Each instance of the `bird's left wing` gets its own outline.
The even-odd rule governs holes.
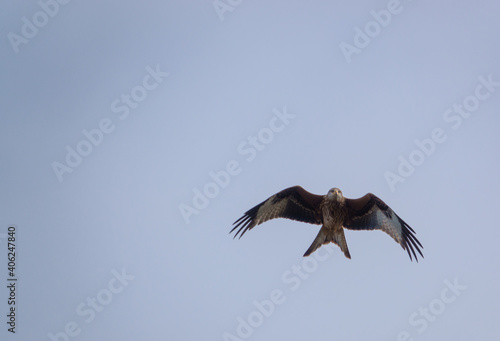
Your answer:
[[[240,238],[248,230],[266,221],[276,218],[285,218],[313,224],[322,224],[322,218],[320,208],[320,204],[323,199],[323,196],[313,194],[307,191],[300,186],[294,186],[277,193],[256,206],[245,212],[243,216],[233,223],[234,226],[230,233],[239,228],[234,237],[240,234]]]
[[[348,215],[344,224],[344,228],[355,230],[369,230],[378,229],[383,231],[388,234],[407,251],[410,258],[412,261],[412,253],[418,263],[416,251],[423,257],[421,250],[423,247],[416,237],[413,229],[394,212],[391,208],[375,195],[369,193],[358,199],[346,199],[346,205],[348,209]]]

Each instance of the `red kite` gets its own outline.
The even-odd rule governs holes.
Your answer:
[[[330,189],[327,195],[322,196],[313,194],[299,186],[295,186],[286,189],[276,194],[249,210],[239,219],[233,223],[234,227],[230,233],[238,228],[234,238],[240,234],[240,238],[247,231],[262,223],[275,218],[285,218],[313,224],[322,225],[318,234],[304,256],[308,256],[322,245],[332,242],[339,246],[347,258],[351,259],[343,229],[360,230],[382,230],[388,234],[405,249],[412,261],[412,254],[418,263],[416,251],[423,257],[421,250],[423,247],[415,236],[415,231],[404,221],[386,204],[379,197],[369,193],[358,199],[349,199],[344,197],[341,191],[337,188]]]

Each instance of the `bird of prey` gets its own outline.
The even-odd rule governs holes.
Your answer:
[[[239,233],[241,237],[247,231],[262,223],[275,218],[285,218],[313,224],[322,225],[321,229],[311,245],[305,253],[304,257],[308,256],[322,245],[332,242],[339,246],[347,258],[351,258],[346,241],[343,229],[360,230],[382,230],[388,234],[406,250],[412,261],[412,254],[418,263],[416,251],[423,257],[421,250],[423,247],[415,236],[415,231],[404,221],[386,204],[379,198],[373,194],[369,193],[358,199],[345,198],[338,188],[331,188],[326,195],[316,195],[307,191],[300,186],[294,186],[281,191],[244,213],[242,217],[233,223],[234,226],[230,233],[237,229],[234,239]]]

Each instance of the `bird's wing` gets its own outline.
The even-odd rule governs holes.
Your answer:
[[[315,224],[322,224],[322,218],[320,208],[320,204],[323,200],[323,196],[313,194],[298,186],[294,186],[277,193],[256,206],[245,212],[243,216],[233,223],[234,226],[230,233],[239,228],[234,237],[240,234],[240,238],[248,230],[266,221],[276,218],[286,218],[303,222]]]
[[[421,250],[423,247],[415,236],[415,231],[404,221],[386,204],[379,197],[369,193],[358,199],[346,199],[346,205],[348,209],[348,215],[344,224],[344,228],[355,230],[371,230],[376,229],[381,230],[387,233],[407,251],[410,258],[412,261],[412,253],[418,263],[418,259],[415,250],[423,257]]]

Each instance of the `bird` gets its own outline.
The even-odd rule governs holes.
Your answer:
[[[341,190],[337,188],[330,189],[326,195],[317,195],[309,192],[300,186],[294,186],[278,192],[259,204],[245,212],[242,217],[235,221],[230,233],[237,230],[233,238],[241,237],[249,230],[269,220],[277,218],[284,218],[318,225],[322,225],[316,237],[303,256],[308,257],[321,246],[332,242],[338,246],[347,258],[352,259],[345,238],[344,229],[355,230],[383,230],[406,250],[411,260],[415,259],[418,263],[417,252],[423,259],[422,245],[415,235],[415,231],[403,220],[384,202],[371,192],[357,199],[351,199],[344,197]]]

